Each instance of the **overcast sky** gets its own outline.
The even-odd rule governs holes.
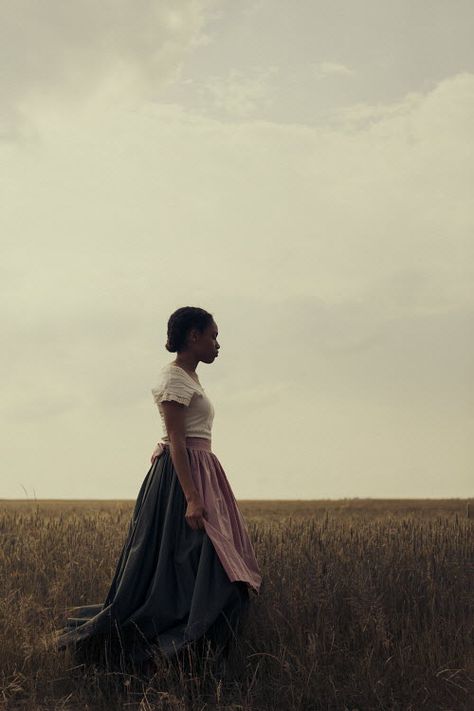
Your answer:
[[[470,0],[327,0],[239,0],[77,0],[70,4],[59,0],[1,0],[0,9],[0,191],[2,367],[0,498],[135,498],[150,465],[151,452],[163,433],[151,392],[160,369],[175,357],[164,349],[168,316],[182,305],[200,306],[212,312],[219,328],[220,356],[213,365],[199,364],[197,372],[215,408],[213,447],[238,498],[460,497],[473,496],[474,374],[473,284],[474,62],[474,8]]]

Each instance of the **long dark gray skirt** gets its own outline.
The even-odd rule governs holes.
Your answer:
[[[168,448],[152,465],[141,486],[109,591],[103,603],[70,608],[65,627],[56,633],[55,646],[60,650],[72,645],[77,653],[93,654],[107,664],[118,660],[140,664],[160,652],[170,659],[191,643],[209,640],[217,655],[226,655],[235,640],[249,606],[249,593],[247,583],[240,581],[231,582],[205,529],[192,530],[185,518],[187,503]]]

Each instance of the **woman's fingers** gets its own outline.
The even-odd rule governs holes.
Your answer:
[[[196,517],[185,517],[186,520],[191,527],[195,530],[200,529],[204,529],[204,521]]]

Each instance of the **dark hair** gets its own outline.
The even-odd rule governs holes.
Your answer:
[[[186,343],[186,338],[188,333],[192,328],[196,328],[202,333],[213,322],[213,315],[201,308],[197,307],[186,306],[180,308],[173,312],[169,318],[167,328],[167,341],[165,345],[166,349],[170,352],[177,352],[183,349]]]

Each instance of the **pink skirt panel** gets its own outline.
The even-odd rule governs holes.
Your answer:
[[[204,520],[204,528],[212,542],[230,581],[243,581],[258,594],[260,590],[262,578],[245,521],[241,513],[226,475],[217,457],[211,450],[211,440],[200,437],[187,437],[186,442],[192,478],[206,509]],[[152,462],[162,454],[170,444],[166,442],[159,442],[153,453]]]

